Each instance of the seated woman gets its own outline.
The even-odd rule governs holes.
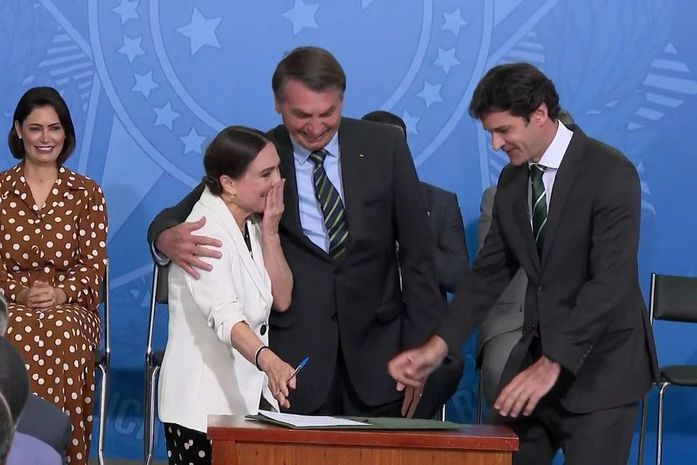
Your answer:
[[[278,410],[279,406],[289,407],[288,388],[295,388],[294,369],[268,349],[268,319],[272,305],[276,311],[286,311],[290,304],[293,282],[291,272],[281,249],[278,227],[283,209],[283,181],[279,172],[279,157],[273,144],[260,131],[234,125],[223,130],[212,141],[204,153],[205,183],[206,187],[186,221],[193,221],[206,217],[200,233],[218,239],[221,243],[222,258],[211,261],[212,271],[202,273],[199,279],[194,279],[176,264],[172,264],[169,273],[169,334],[159,380],[159,416],[164,425],[170,464],[211,463],[211,445],[206,436],[208,414],[251,414],[261,408]]]
[[[100,339],[100,320],[97,308],[100,301],[99,288],[105,270],[107,223],[105,201],[100,187],[92,180],[62,166],[75,147],[75,132],[67,105],[55,89],[46,86],[29,89],[19,100],[13,116],[13,124],[8,136],[9,148],[14,157],[21,160],[15,167],[0,174],[0,286],[7,300],[9,324],[6,337],[21,353],[28,371],[31,391],[56,405],[70,416],[72,429],[67,456],[70,464],[87,464],[92,424],[94,381],[94,350]]]

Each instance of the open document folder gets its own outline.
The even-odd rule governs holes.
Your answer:
[[[367,429],[408,430],[412,429],[453,430],[468,428],[469,426],[446,421],[423,419],[416,419],[381,417],[368,418],[364,417],[344,417],[322,416],[302,415],[282,413],[260,410],[257,415],[246,415],[247,419],[269,423],[295,429]]]

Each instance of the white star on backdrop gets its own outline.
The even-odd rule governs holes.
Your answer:
[[[181,116],[181,115],[172,109],[171,102],[166,102],[168,103],[161,107],[154,107],[153,109],[157,116],[156,120],[154,125],[157,126],[161,125],[165,126],[170,130],[172,130],[172,124],[174,120]]]
[[[199,135],[194,127],[192,127],[188,135],[179,138],[185,144],[184,150],[184,154],[189,154],[187,153],[193,152],[201,154],[201,144],[205,137]]]
[[[424,86],[421,92],[417,95],[424,101],[428,109],[433,103],[443,102],[440,92],[442,85],[440,84],[432,84],[427,81],[424,81]]]
[[[450,30],[457,36],[459,36],[460,28],[468,24],[462,17],[460,8],[451,13],[443,13],[444,21],[442,28],[442,30]]]
[[[282,16],[290,21],[293,26],[293,34],[296,35],[305,28],[319,29],[315,18],[315,14],[320,4],[307,4],[303,3],[303,0],[295,0],[293,8],[283,13]]]
[[[450,69],[454,66],[461,64],[455,57],[455,47],[447,50],[438,48],[438,57],[433,64],[442,67],[445,74],[449,74]]]
[[[142,37],[131,38],[124,36],[124,41],[122,47],[118,51],[118,52],[127,56],[128,59],[131,64],[136,56],[146,55],[141,46]]]
[[[145,98],[149,98],[150,92],[154,89],[160,87],[159,84],[155,83],[152,78],[152,70],[146,74],[140,75],[134,72],[135,83],[131,90],[135,92],[141,92]]]
[[[198,9],[194,6],[190,23],[180,27],[176,30],[190,40],[190,50],[192,55],[205,46],[220,48],[220,44],[216,35],[215,31],[222,19],[221,17],[213,18],[206,18],[202,16]]]
[[[136,10],[138,4],[138,0],[128,1],[130,0],[121,0],[121,3],[116,7],[112,10],[115,12],[121,17],[121,22],[122,24],[126,23],[129,19],[140,19]]]

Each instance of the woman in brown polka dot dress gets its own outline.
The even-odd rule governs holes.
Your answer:
[[[67,106],[59,94],[49,86],[29,89],[21,98],[15,111],[9,137],[10,151],[21,163],[0,175],[0,285],[8,302],[9,327],[5,336],[21,353],[27,367],[32,392],[55,404],[70,416],[72,431],[67,457],[70,464],[87,464],[91,436],[95,373],[93,351],[100,339],[100,320],[97,309],[100,300],[99,289],[105,267],[107,224],[105,201],[100,187],[91,179],[77,174],[62,166],[75,147],[75,133]]]

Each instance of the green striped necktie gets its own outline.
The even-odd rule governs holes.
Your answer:
[[[543,247],[545,234],[545,227],[547,219],[547,211],[546,192],[542,177],[547,167],[536,164],[530,164],[530,176],[532,192],[531,200],[532,228],[538,252],[541,255]]]
[[[345,254],[348,243],[349,233],[344,206],[341,198],[337,190],[328,177],[323,165],[324,160],[328,153],[325,149],[311,152],[309,158],[314,163],[313,176],[313,182],[315,191],[315,195],[320,205],[329,241],[329,255],[334,259],[339,259]]]

